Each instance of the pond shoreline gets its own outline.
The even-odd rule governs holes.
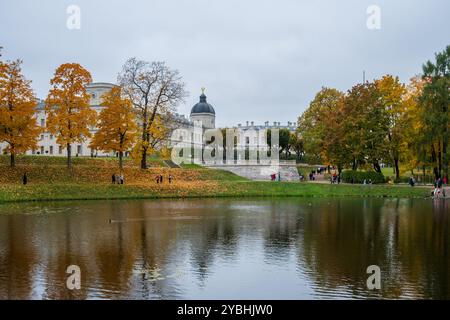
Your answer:
[[[76,184],[72,183],[62,184],[30,184],[25,186],[14,184],[0,185],[0,203],[78,200],[76,201],[95,200],[154,199],[243,198],[299,197],[306,198],[327,198],[350,197],[373,198],[430,198],[427,187],[415,187],[384,185],[348,185],[344,184],[338,185],[310,183],[288,182],[238,181],[202,181],[193,183],[179,182],[171,184],[166,183],[162,185],[152,184],[139,185],[135,184],[125,185],[91,184]]]

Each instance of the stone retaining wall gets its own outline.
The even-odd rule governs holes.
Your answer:
[[[240,176],[253,180],[271,180],[271,175],[276,174],[278,180],[278,173],[280,173],[281,181],[299,181],[299,176],[297,168],[295,164],[287,164],[285,165],[274,166],[264,165],[209,165],[206,167],[217,169],[225,170],[233,173]]]

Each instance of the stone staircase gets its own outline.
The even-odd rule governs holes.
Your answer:
[[[180,168],[180,166],[172,161],[173,160],[163,160],[163,162],[167,167],[172,168]]]

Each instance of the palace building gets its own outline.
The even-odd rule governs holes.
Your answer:
[[[199,98],[199,102],[192,107],[189,117],[175,113],[173,117],[172,129],[187,129],[190,133],[189,140],[195,145],[203,145],[202,137],[204,130],[216,128],[216,113],[214,108],[211,104],[207,102],[207,98],[202,87],[202,92]],[[39,136],[37,149],[26,151],[27,155],[66,156],[67,152],[66,147],[58,144],[56,136],[44,130]],[[88,85],[86,89],[91,98],[90,103],[92,109],[99,113],[104,108],[101,103],[102,96],[113,88],[114,84],[102,82],[95,82]],[[114,156],[114,152],[104,152],[92,149],[89,146],[91,139],[87,138],[81,143],[74,143],[72,146],[72,155],[77,156]],[[263,125],[256,125],[252,122],[247,121],[247,125],[243,126],[240,124],[234,129],[241,129],[243,132],[256,130],[288,128],[291,132],[295,130],[295,122],[288,123],[288,126],[282,126],[279,121],[270,126],[268,121]],[[42,128],[46,127],[47,116],[44,101],[39,101],[37,108],[36,119],[38,123]],[[200,134],[192,129],[196,123],[201,123],[202,127]],[[0,153],[6,152],[6,143],[0,143]],[[91,127],[90,132],[92,136],[96,133],[97,127]]]

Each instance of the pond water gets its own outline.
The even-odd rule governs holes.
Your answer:
[[[285,198],[281,199],[221,199],[102,201],[0,204],[0,299],[306,299],[415,298],[450,298],[450,262],[449,203],[443,200],[371,199],[302,199]],[[69,290],[66,286],[67,275],[66,270],[69,265],[78,265],[81,271],[81,290]],[[366,283],[369,276],[366,272],[369,265],[379,265],[381,272],[381,290],[368,290]]]

